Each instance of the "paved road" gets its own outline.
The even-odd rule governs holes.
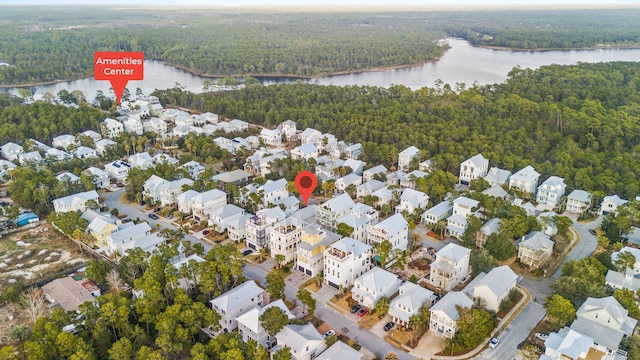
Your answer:
[[[313,294],[317,301],[317,308],[314,314],[331,326],[339,331],[344,328],[348,329],[347,336],[358,342],[363,346],[381,357],[390,351],[396,353],[400,359],[405,360],[414,359],[413,357],[396,348],[371,332],[362,328],[349,317],[339,313],[326,305],[327,298],[319,298],[318,294]],[[261,264],[254,264],[247,262],[243,272],[246,277],[250,279],[257,280],[264,284],[266,275],[273,263],[273,261],[270,266],[267,261]],[[292,301],[297,301],[296,296],[298,289],[294,284],[287,282],[285,289],[285,296]]]
[[[177,228],[166,219],[161,217],[157,220],[150,219],[148,216],[149,212],[143,211],[142,207],[138,205],[125,205],[119,200],[124,193],[124,188],[120,188],[114,192],[106,192],[101,195],[105,198],[104,205],[112,209],[115,208],[122,214],[126,214],[129,218],[134,219],[138,218],[143,221],[147,221],[153,229],[158,229],[156,224],[160,224],[160,229],[168,228],[175,229]],[[201,243],[204,247],[206,253],[212,246],[208,243],[191,235],[187,235],[183,238],[193,244],[196,243]]]
[[[488,348],[475,358],[481,360],[513,359],[518,351],[517,346],[527,338],[532,330],[545,315],[545,311],[542,305],[531,301],[516,318],[497,336],[500,340],[499,345],[494,349]]]
[[[591,256],[598,246],[596,236],[589,233],[589,229],[595,229],[601,226],[602,218],[601,216],[592,222],[585,224],[580,223],[574,220],[573,225],[580,237],[580,241],[564,261],[563,263],[572,260],[579,260]],[[552,278],[559,278],[561,274],[561,266],[559,266],[552,276]]]

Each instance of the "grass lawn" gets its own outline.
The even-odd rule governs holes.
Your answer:
[[[415,331],[411,330],[405,330],[403,331],[397,328],[393,328],[389,333],[387,337],[393,345],[394,344],[406,345],[413,348],[415,348],[419,343],[419,338],[415,339],[415,341],[411,344],[412,337]]]
[[[384,320],[380,318],[379,318],[378,314],[374,313],[371,309],[370,312],[365,315],[358,323],[361,326],[366,329],[370,329],[374,327],[377,324]]]
[[[314,280],[316,279],[313,279],[314,281],[306,287],[309,290],[313,292],[317,292],[321,287],[318,286],[317,281]]]

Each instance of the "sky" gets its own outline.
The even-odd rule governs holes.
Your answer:
[[[61,5],[65,4],[82,5],[156,5],[160,6],[175,5],[193,5],[200,6],[204,5],[217,6],[293,6],[297,7],[312,6],[320,7],[335,6],[370,6],[403,7],[412,6],[419,7],[442,6],[450,7],[463,6],[467,7],[471,5],[486,7],[491,5],[502,6],[526,7],[533,6],[551,6],[555,7],[560,5],[581,6],[591,7],[605,4],[609,6],[614,4],[627,5],[640,5],[640,0],[518,0],[340,0],[208,0],[110,0],[106,1],[90,0],[0,0],[0,5],[14,4],[19,5]]]

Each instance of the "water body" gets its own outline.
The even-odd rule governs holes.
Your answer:
[[[476,47],[461,39],[447,39],[451,48],[437,61],[410,68],[375,71],[328,76],[314,79],[298,79],[289,77],[261,78],[263,84],[268,85],[301,81],[307,83],[326,85],[368,85],[385,87],[402,84],[415,90],[427,86],[433,86],[438,79],[453,86],[457,83],[463,83],[469,86],[475,83],[480,85],[499,83],[505,81],[510,70],[517,66],[534,69],[544,65],[557,64],[569,65],[581,62],[640,61],[640,49],[605,49],[554,51],[521,51],[499,50]],[[177,82],[187,90],[198,93],[202,91],[204,78],[164,64],[158,61],[145,61],[145,73],[143,81],[130,81],[127,87],[133,95],[139,86],[146,95],[157,89],[173,88]],[[64,88],[69,91],[80,90],[91,100],[99,89],[106,95],[110,95],[108,81],[97,81],[92,78],[47,85],[31,87],[35,99],[40,99],[45,92],[55,94]],[[0,89],[17,94],[17,88]]]

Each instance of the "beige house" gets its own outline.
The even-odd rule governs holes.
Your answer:
[[[535,231],[524,236],[518,246],[518,257],[523,264],[533,268],[540,268],[551,256],[553,251],[554,243],[549,236],[541,232]]]

